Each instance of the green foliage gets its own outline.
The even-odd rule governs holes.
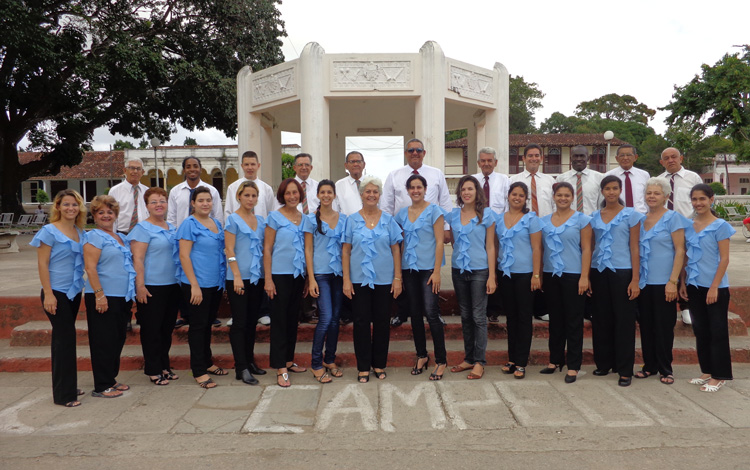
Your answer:
[[[124,140],[118,140],[120,139],[116,140],[113,146],[113,150],[117,150],[134,149],[136,148],[134,144],[132,142]]]
[[[639,157],[636,163],[638,167],[643,169],[653,176],[659,175],[665,171],[664,167],[660,164],[661,153],[664,149],[671,146],[670,142],[660,135],[655,134],[646,138],[637,148]]]
[[[636,122],[645,125],[652,119],[656,112],[645,104],[640,102],[634,97],[630,95],[619,95],[615,93],[611,93],[590,101],[581,102],[576,109],[576,116],[585,119],[596,119],[626,121]]]
[[[40,204],[45,204],[49,202],[50,198],[46,191],[39,189],[36,193],[36,201]]]
[[[197,146],[198,144],[196,140],[192,137],[189,136],[185,138],[183,144],[185,146]]]
[[[709,184],[709,185],[712,189],[714,191],[715,195],[724,195],[726,194],[726,190],[723,184],[717,181],[715,181]]]
[[[535,121],[534,115],[536,110],[542,107],[541,99],[546,95],[542,91],[538,89],[538,84],[526,82],[522,76],[510,76],[509,89],[509,132],[512,134],[528,134],[536,132]]]
[[[294,161],[294,157],[290,154],[286,153],[282,153],[282,179],[293,178],[296,174],[293,168]]]
[[[467,137],[468,133],[467,129],[456,129],[458,130],[445,131],[445,142],[449,142]]]
[[[138,145],[138,149],[146,149],[149,147],[150,143],[144,139],[143,139],[139,141]]]

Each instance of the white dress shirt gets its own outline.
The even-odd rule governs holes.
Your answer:
[[[583,214],[590,215],[599,209],[602,200],[600,183],[604,176],[603,174],[586,167],[582,172],[581,179],[583,198]],[[571,207],[575,210],[578,202],[576,194],[577,176],[578,172],[574,169],[558,175],[556,182],[565,182],[570,183],[573,187],[573,191],[574,199]]]
[[[387,213],[395,216],[402,208],[411,206],[412,202],[406,189],[406,181],[413,173],[413,168],[407,165],[389,173],[383,187],[383,194],[381,198],[380,208]],[[427,182],[425,201],[438,205],[445,211],[450,212],[453,208],[449,191],[443,172],[436,168],[424,164],[416,170]],[[449,230],[447,222],[444,229]]]
[[[681,166],[679,171],[674,173],[674,186],[672,199],[674,203],[674,210],[687,218],[693,217],[693,209],[690,196],[690,190],[696,185],[704,182],[697,173],[688,170]],[[672,174],[665,172],[658,176],[669,180],[672,178]],[[668,207],[668,202],[665,206]]]
[[[119,214],[116,223],[116,231],[126,233],[129,231],[131,218],[135,207],[133,191],[134,186],[125,180],[111,188],[108,195],[113,197],[119,203]],[[149,216],[146,204],[144,198],[144,194],[150,188],[138,182],[139,193],[138,196],[138,222],[146,220]]]
[[[317,197],[318,182],[312,178],[308,178],[306,181],[306,195],[308,206],[308,213],[314,213],[317,209],[320,203]],[[303,212],[303,206],[300,202],[297,207],[300,212]],[[295,178],[301,185],[304,181],[297,176]]]
[[[645,214],[648,209],[645,200],[645,186],[647,181],[650,177],[650,174],[644,170],[634,167],[630,168],[630,178],[633,194],[633,203],[636,211]],[[625,172],[621,167],[619,167],[605,173],[605,176],[613,175],[618,177],[622,183],[622,193],[621,197],[623,201],[627,201],[626,197]]]
[[[537,217],[543,217],[554,212],[555,207],[552,195],[552,186],[555,181],[553,177],[549,175],[538,172],[535,174],[536,184],[536,190],[538,209]],[[527,202],[527,207],[532,210],[531,193],[531,173],[527,170],[510,177],[510,184],[519,181],[525,183],[529,192],[529,196]]]
[[[337,181],[335,185],[336,187],[336,199],[342,213],[348,216],[362,209],[362,202],[357,185],[356,180],[350,176],[348,176]]]
[[[507,209],[507,198],[510,180],[506,175],[499,173],[493,171],[489,176],[489,187],[490,201],[488,201],[488,205],[495,213],[500,214],[504,213]],[[485,175],[481,172],[473,175],[478,181],[480,185],[480,190],[483,191],[485,180]]]
[[[255,215],[261,216],[266,220],[270,211],[276,210],[281,207],[276,198],[276,195],[271,186],[259,179],[251,180],[258,186],[258,199],[253,211]],[[227,220],[232,213],[236,212],[240,205],[236,197],[236,191],[242,183],[249,180],[243,177],[232,183],[227,189],[224,211],[224,220]]]
[[[190,201],[190,188],[186,180],[173,187],[169,194],[169,203],[168,208],[167,221],[178,227],[185,219],[189,217]],[[196,187],[203,186],[208,188],[212,197],[213,204],[211,214],[212,217],[218,220],[223,224],[223,213],[220,194],[213,186],[200,180]]]

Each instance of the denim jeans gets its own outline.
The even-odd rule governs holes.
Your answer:
[[[487,301],[486,286],[490,270],[485,269],[461,273],[459,269],[452,268],[452,278],[461,316],[465,355],[464,361],[469,364],[486,364],[487,332],[487,319],[486,315]]]
[[[436,364],[446,364],[446,354],[444,328],[440,318],[439,295],[432,291],[432,285],[426,284],[434,270],[403,270],[404,289],[409,302],[409,309],[411,313],[411,320],[412,330],[417,356],[423,358],[428,356],[426,345],[426,336],[423,315],[427,318],[433,342]]]
[[[323,363],[330,364],[335,363],[339,331],[339,321],[343,297],[343,278],[332,274],[316,274],[315,279],[319,288],[319,296],[317,300],[319,319],[314,334],[311,357],[311,366],[314,371],[323,368]],[[325,357],[323,357],[323,350],[325,342]]]

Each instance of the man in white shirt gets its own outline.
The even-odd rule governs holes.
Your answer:
[[[348,216],[362,209],[362,201],[359,192],[359,182],[362,178],[365,165],[364,157],[360,152],[352,151],[347,154],[345,160],[345,167],[349,174],[348,176],[339,180],[335,183],[336,189],[336,199],[340,208],[340,212]]]
[[[312,155],[305,153],[301,153],[295,156],[293,167],[296,175],[295,178],[301,185],[306,194],[306,199],[298,204],[298,210],[305,214],[314,213],[317,209],[319,202],[317,195],[318,182],[309,176],[313,168],[312,163]]]
[[[259,192],[257,203],[254,209],[254,214],[267,218],[270,211],[277,210],[280,206],[275,196],[276,196],[271,186],[256,177],[261,166],[258,156],[254,151],[247,151],[242,154],[241,165],[244,173],[244,177],[239,179],[228,186],[225,203],[224,214],[224,220],[228,219],[229,215],[237,211],[239,204],[236,197],[237,188],[245,181],[252,181],[257,185]]]
[[[649,173],[633,166],[638,157],[635,147],[629,144],[626,144],[619,147],[617,151],[616,157],[619,167],[605,173],[605,176],[613,175],[618,177],[622,183],[622,197],[626,207],[634,207],[636,211],[646,214],[647,210],[644,194],[646,182],[650,177]]]
[[[525,183],[529,191],[529,198],[527,202],[528,208],[536,213],[538,217],[543,217],[554,212],[555,208],[552,196],[552,186],[555,182],[554,178],[539,171],[543,159],[541,147],[537,144],[531,143],[524,148],[523,163],[524,161],[524,171],[510,177],[510,183],[519,182]]]
[[[587,147],[580,145],[572,148],[570,158],[572,169],[559,175],[556,179],[557,182],[566,182],[572,185],[574,189],[574,199],[572,208],[587,215],[590,215],[600,208],[601,198],[601,191],[600,184],[604,175],[587,167],[589,160],[589,153]]]
[[[192,193],[199,186],[204,186],[208,188],[212,196],[213,204],[211,216],[223,223],[223,214],[221,198],[217,190],[211,185],[202,181],[200,177],[202,167],[199,158],[190,156],[183,159],[182,163],[183,173],[185,177],[185,181],[173,187],[169,194],[167,221],[179,227],[182,222],[192,214],[191,206],[190,202]]]
[[[477,163],[482,172],[473,175],[479,182],[484,191],[487,207],[490,207],[496,214],[501,214],[506,211],[507,203],[507,198],[510,181],[507,176],[494,171],[497,165],[496,150],[491,147],[486,147],[479,150]]]
[[[125,180],[111,188],[108,195],[113,197],[119,203],[119,214],[116,223],[116,231],[128,234],[135,226],[139,222],[147,219],[149,216],[144,198],[145,191],[149,189],[146,185],[140,183],[140,178],[143,176],[144,170],[141,158],[129,157],[125,163],[125,167],[124,172]]]

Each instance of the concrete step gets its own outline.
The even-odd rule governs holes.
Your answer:
[[[10,339],[10,346],[38,346],[49,345],[51,341],[51,325],[47,320],[28,322],[13,329]],[[463,340],[460,318],[456,316],[445,316],[446,325],[445,332],[446,340]],[[729,312],[729,328],[731,336],[748,336],[748,329],[738,315]],[[391,341],[413,340],[410,322],[391,330]],[[507,324],[502,323],[488,323],[488,336],[490,340],[507,338]],[[222,319],[222,326],[213,328],[213,343],[225,343],[229,341],[229,327],[225,326],[227,319]],[[298,331],[298,342],[312,342],[315,325],[300,323]],[[78,320],[76,324],[77,336],[77,345],[88,345],[88,333],[86,320]],[[533,334],[535,338],[548,338],[548,322],[533,320]],[[693,337],[692,328],[678,320],[675,329],[675,337]],[[133,331],[127,334],[126,345],[140,345],[140,327],[133,322]],[[173,334],[173,344],[187,344],[187,333],[189,328],[186,326],[175,330]],[[269,341],[269,326],[257,325],[256,343],[265,343]],[[352,324],[340,327],[339,342],[352,342]],[[584,337],[591,337],[591,322],[584,321]],[[431,338],[429,327],[425,325],[427,337]]]
[[[48,346],[17,347],[10,346],[10,340],[0,340],[0,372],[37,372],[50,370],[50,350]],[[412,341],[390,341],[388,365],[392,367],[412,367],[415,360],[415,351]],[[694,338],[684,337],[676,337],[673,350],[674,364],[697,364]],[[739,363],[750,363],[750,335],[730,337],[732,360]],[[137,345],[125,345],[121,357],[121,370],[137,370],[143,367],[142,349]],[[490,366],[499,366],[507,361],[507,340],[493,339],[488,342],[487,361]],[[530,360],[530,365],[545,365],[548,361],[547,339],[542,338],[533,338]],[[233,359],[229,343],[212,344],[213,357],[216,364],[229,369],[233,367]],[[172,367],[179,370],[189,369],[189,347],[185,344],[176,344],[171,349]],[[347,368],[353,368],[356,363],[352,342],[340,342],[337,353],[337,363]],[[463,342],[459,340],[447,340],[446,345],[448,352],[448,363],[452,365],[457,364],[463,359]],[[311,342],[297,342],[295,361],[301,365],[308,366],[310,362]],[[269,348],[268,342],[255,345],[256,363],[263,368],[269,368],[268,360]],[[78,370],[91,370],[89,347],[78,346]],[[593,355],[591,339],[587,337],[584,341],[584,364],[589,365],[593,364]],[[636,345],[636,369],[641,361],[640,341]],[[432,346],[428,341],[428,351]]]

